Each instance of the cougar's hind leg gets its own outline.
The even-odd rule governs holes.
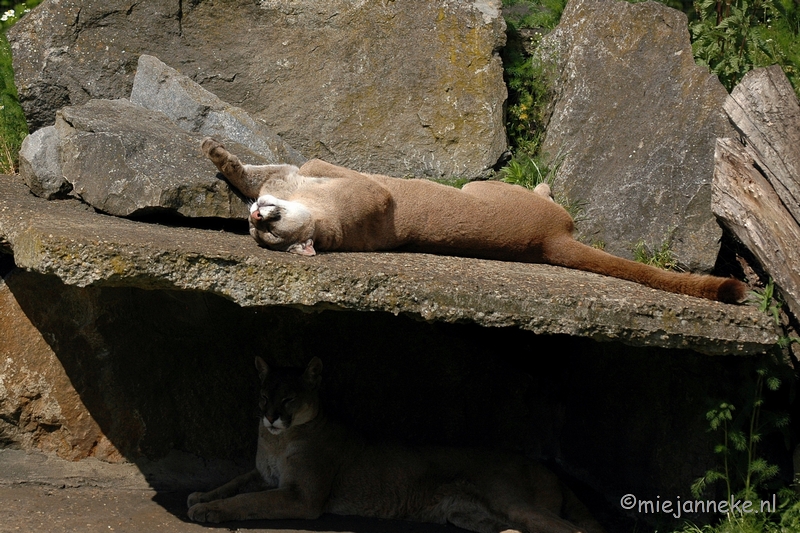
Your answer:
[[[520,530],[502,521],[486,508],[476,503],[469,502],[454,506],[448,510],[447,517],[447,522],[457,527],[478,533],[496,533],[516,531]]]
[[[547,183],[542,182],[536,186],[533,190],[533,192],[550,200],[554,202],[554,199],[551,188]]]
[[[432,515],[423,520],[438,523],[449,523],[460,528],[479,533],[498,533],[518,530],[488,507],[479,494],[465,486],[452,485],[443,487],[439,490],[445,494],[440,494],[438,501],[432,510]]]

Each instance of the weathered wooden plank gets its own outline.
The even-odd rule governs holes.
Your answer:
[[[800,224],[800,104],[786,76],[778,65],[749,72],[735,88],[724,104],[724,108],[731,120],[746,140],[748,145],[757,155],[763,172],[796,222]]]
[[[712,210],[731,231],[758,259],[780,288],[793,314],[800,317],[800,228],[775,191],[759,169],[765,167],[756,155],[734,139],[718,139],[715,154],[715,168],[712,185]]]

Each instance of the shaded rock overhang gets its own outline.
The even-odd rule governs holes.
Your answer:
[[[60,278],[65,284],[80,286],[127,286],[148,289],[209,291],[244,306],[292,306],[309,310],[338,309],[400,313],[430,321],[465,322],[490,327],[514,327],[540,334],[563,334],[639,346],[688,349],[707,354],[754,354],[768,351],[778,339],[770,318],[752,306],[735,306],[654,290],[634,283],[559,267],[407,253],[328,253],[309,258],[259,248],[248,235],[226,232],[145,223],[94,213],[74,201],[47,201],[33,196],[17,176],[0,176],[0,251],[13,254],[17,267]]]

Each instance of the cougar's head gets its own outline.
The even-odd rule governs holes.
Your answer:
[[[321,381],[322,361],[316,357],[311,360],[305,370],[294,368],[270,368],[262,358],[256,356],[256,364],[261,382],[260,400],[259,404],[262,423],[271,434],[277,435],[294,426],[302,425],[314,419],[319,411],[319,385]]]
[[[302,204],[298,202],[282,200],[269,195],[262,195],[250,207],[249,223],[251,236],[261,245],[273,250],[312,256],[316,253],[313,246],[313,237],[315,229],[314,219],[310,211]]]

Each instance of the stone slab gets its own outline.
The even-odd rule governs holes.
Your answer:
[[[32,196],[19,177],[1,176],[0,181],[0,251],[13,253],[18,267],[59,277],[66,284],[81,286],[133,286],[149,289],[177,289],[207,291],[223,296],[242,306],[297,306],[308,310],[341,309],[403,313],[429,321],[470,322],[484,326],[519,328],[541,334],[564,334],[633,345],[689,349],[708,354],[755,354],[769,349],[778,339],[769,318],[752,306],[734,306],[650,289],[634,283],[558,267],[406,253],[329,253],[309,258],[258,248],[247,234],[244,221],[241,233],[156,225],[97,214],[72,201],[46,201]]]

